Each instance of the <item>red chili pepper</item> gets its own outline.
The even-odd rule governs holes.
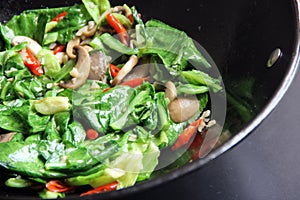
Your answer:
[[[81,194],[80,196],[84,196],[89,195],[101,193],[109,191],[112,191],[117,189],[118,182],[116,181],[102,186],[100,186],[94,189],[87,192]]]
[[[40,63],[37,58],[35,58],[31,52],[27,47],[26,49],[21,51],[21,55],[25,66],[29,68],[31,72],[35,75],[37,75],[39,76],[43,74],[43,71],[41,67]]]
[[[69,186],[59,181],[55,180],[53,180],[49,181],[46,185],[46,187],[49,191],[54,192],[64,192],[71,191],[75,189],[75,187]]]
[[[179,136],[177,140],[173,146],[170,148],[173,150],[175,150],[182,147],[184,145],[188,143],[194,134],[197,130],[198,127],[202,121],[202,119],[201,118],[196,121],[192,123],[187,127],[184,130]]]
[[[197,133],[193,141],[189,147],[188,151],[189,150],[191,154],[191,159],[194,160],[198,159],[200,156],[200,149],[202,144],[204,140],[205,135],[207,131],[208,130],[204,130],[203,133]]]
[[[129,86],[133,88],[134,88],[142,84],[147,78],[146,77],[144,78],[138,78],[124,82],[119,85],[124,85]]]
[[[131,21],[129,22],[133,23],[134,19],[133,21],[133,16],[134,15],[130,14],[126,17]]]
[[[97,138],[98,138],[99,135],[97,131],[93,129],[88,129],[86,132],[86,134],[88,138],[88,139],[93,140]]]
[[[107,88],[102,91],[102,92],[106,92],[110,90],[112,88]]]
[[[63,12],[54,17],[51,21],[55,21],[58,22],[62,20],[68,13],[69,12]]]
[[[106,15],[107,20],[109,24],[118,34],[121,40],[121,42],[127,46],[128,46],[129,42],[129,37],[127,31],[123,25],[111,14],[113,13],[110,13]]]
[[[113,78],[115,78],[119,72],[120,70],[121,69],[116,66],[112,64],[110,64],[110,72]]]
[[[54,48],[53,53],[55,55],[60,52],[62,52],[65,48],[65,46],[63,45],[58,45]]]

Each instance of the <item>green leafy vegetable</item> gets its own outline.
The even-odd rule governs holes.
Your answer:
[[[5,24],[0,24],[0,136],[12,136],[0,143],[0,167],[7,172],[6,186],[18,188],[46,185],[39,193],[40,198],[64,198],[68,193],[63,187],[68,187],[68,192],[80,191],[90,187],[97,188],[112,183],[119,189],[131,186],[140,181],[150,179],[158,166],[163,148],[168,151],[186,127],[199,118],[209,101],[208,94],[211,88],[214,92],[222,91],[221,80],[201,71],[202,68],[208,72],[211,65],[197,48],[193,41],[186,33],[155,19],[150,20],[144,23],[135,7],[130,8],[126,5],[111,7],[109,0],[83,0],[81,4],[65,7],[28,10],[16,15]],[[200,108],[187,120],[175,123],[170,116],[169,105],[172,101],[165,92],[168,81],[173,82],[176,89],[174,98],[192,95],[199,101]],[[30,42],[11,42],[15,36],[26,36],[36,41],[43,48],[35,53]],[[79,65],[81,58],[77,47],[72,48],[69,42],[75,38],[86,50],[85,65]],[[38,74],[32,73],[29,53],[41,64],[43,72]],[[105,21],[107,14],[117,19],[121,28],[112,27]],[[80,34],[91,25],[91,21],[97,22],[96,33]],[[184,154],[182,159],[178,159],[175,163],[187,163],[191,156]],[[134,54],[139,60],[131,66],[128,58]],[[120,42],[122,31],[128,38],[128,44]],[[83,82],[74,88],[66,84],[78,81]],[[57,191],[55,187],[48,187],[50,183],[57,183],[61,190]],[[115,86],[114,80],[123,76]],[[117,36],[112,33],[119,29]],[[110,65],[117,65],[114,69]],[[177,151],[170,158],[177,155]]]
[[[100,16],[106,11],[110,8],[110,2],[107,0],[84,0],[82,1],[86,8],[89,13],[95,22],[99,23],[97,24],[102,23],[98,20],[100,20]]]

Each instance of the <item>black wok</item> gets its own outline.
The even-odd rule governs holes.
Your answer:
[[[246,109],[240,112],[232,99],[228,99],[227,115],[225,125],[231,132],[232,136],[220,146],[214,150],[204,158],[195,161],[167,174],[139,184],[133,187],[114,192],[106,193],[88,197],[82,199],[133,199],[135,195],[148,191],[162,184],[197,170],[237,144],[253,131],[267,116],[277,104],[288,88],[296,72],[299,62],[299,5],[297,0],[230,0],[226,1],[220,0],[191,0],[179,1],[163,0],[159,1],[149,0],[145,1],[123,0],[112,0],[111,4],[116,5],[126,3],[137,7],[145,19],[156,18],[185,31],[208,51],[218,67],[224,82],[228,97],[243,102]],[[79,1],[68,1],[54,0],[50,1],[36,0],[1,0],[0,5],[0,21],[6,21],[15,14],[27,9],[45,7],[55,7],[69,5]],[[32,199],[34,194],[21,190],[10,190],[0,187],[0,199]],[[271,68],[266,66],[271,54],[276,49],[280,49],[281,55]],[[248,88],[240,88],[244,80],[252,80]]]

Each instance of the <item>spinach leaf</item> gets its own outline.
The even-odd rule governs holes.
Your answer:
[[[62,134],[65,133],[68,129],[68,125],[70,121],[71,117],[71,113],[67,111],[63,112],[61,112],[54,114],[53,118],[54,118],[56,126],[56,129],[59,131],[60,135],[64,135]]]
[[[0,105],[1,109],[0,110],[0,127],[4,129],[9,131],[13,131],[30,134],[39,132],[44,131],[47,125],[49,120],[49,116],[42,116],[36,113],[32,108],[32,106],[28,100],[17,100],[9,103],[12,105]]]
[[[106,131],[110,129],[110,124],[116,121],[122,115],[129,105],[129,104],[134,97],[136,93],[135,89],[129,87],[117,86],[104,93],[100,97],[100,103],[95,105],[96,110],[98,110],[98,119],[100,123],[104,130],[106,130]]]
[[[72,123],[68,125],[69,130],[71,131],[72,137],[71,141],[70,142],[76,146],[79,144],[81,144],[84,140],[86,136],[86,133],[84,128],[81,123],[80,123],[76,121],[72,122]]]
[[[37,13],[25,12],[19,15],[16,15],[5,25],[13,31],[14,35],[20,35],[29,37],[35,40],[39,43],[41,44],[43,40],[45,27],[48,20],[48,18],[43,12]]]
[[[0,22],[0,51],[10,49],[11,47],[11,40],[14,36],[14,34],[12,30],[6,26],[1,24]]]
[[[88,140],[84,142],[81,146],[87,149],[92,156],[99,162],[103,162],[108,158],[115,154],[120,149],[120,145],[116,142],[119,138],[120,137],[112,133],[105,135],[100,137],[95,140]]]
[[[183,80],[183,82],[186,82],[197,85],[206,85],[211,88],[212,88],[214,92],[217,92],[221,90],[222,88],[220,84],[220,80],[218,79],[213,78],[207,74],[201,71],[197,70],[193,70],[189,71],[182,71],[181,73],[181,77]]]
[[[200,94],[208,92],[209,90],[207,86],[202,86],[190,84],[181,84],[175,89],[177,89],[177,93],[178,95],[183,94]]]
[[[77,4],[75,5],[70,7],[60,8],[56,10],[54,9],[51,14],[51,19],[60,13],[65,12],[69,13],[58,23],[57,23],[56,27],[52,29],[49,33],[53,33],[57,32],[58,33],[57,42],[61,44],[65,44],[71,40],[72,38],[73,40],[74,33],[84,26],[92,19],[83,4]],[[49,9],[50,11],[51,13],[51,9]]]
[[[53,141],[60,142],[61,140],[60,134],[59,133],[57,129],[57,125],[56,124],[55,119],[53,116],[52,118],[47,125],[44,133],[44,139],[45,139],[49,141]]]
[[[16,69],[20,69],[25,68],[25,67],[21,58],[17,51],[13,50],[6,50],[8,51],[0,52],[0,61],[1,71],[1,75],[4,75],[4,71],[9,69],[14,66]]]
[[[43,161],[39,158],[39,155],[37,151],[37,144],[33,143],[31,144],[27,144],[23,142],[8,142],[6,143],[0,143],[0,165],[5,168],[7,169],[16,171],[23,175],[26,175],[30,177],[43,177],[43,171],[44,165]]]
[[[212,67],[205,58],[196,47],[193,42],[191,38],[187,36],[185,32],[181,31],[169,26],[161,21],[155,20],[150,20],[145,23],[147,35],[147,42],[146,46],[140,49],[140,54],[157,54],[173,74],[177,74],[178,71],[184,70],[189,62],[198,67],[205,68]]]
[[[90,168],[97,162],[90,154],[87,150],[86,148],[76,147],[78,148],[67,148],[61,151],[57,151],[53,152],[53,153],[46,162],[44,167],[48,170],[62,171],[69,172],[81,170],[86,170]]]
[[[131,127],[133,125],[139,124],[144,111],[147,109],[147,105],[151,99],[151,92],[148,90],[142,90],[137,92],[134,98],[130,101],[125,110],[117,116],[113,117],[109,126],[113,129],[118,131],[124,129]],[[140,113],[141,116],[137,117]],[[136,112],[141,112],[139,113]]]

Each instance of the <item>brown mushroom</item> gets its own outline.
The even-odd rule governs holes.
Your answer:
[[[170,115],[171,118],[174,122],[179,123],[186,121],[192,117],[198,112],[200,107],[198,99],[194,96],[188,96],[184,97],[179,97],[174,100],[170,103],[169,102],[168,108]]]
[[[129,59],[121,69],[116,77],[113,79],[112,84],[114,86],[120,83],[127,74],[135,67],[138,62],[138,57],[136,55],[132,55]]]
[[[75,89],[83,85],[87,79],[89,75],[90,69],[90,59],[89,54],[85,48],[81,46],[78,45],[73,48],[76,50],[77,50],[77,60],[76,64],[73,69],[70,73],[74,78],[70,80],[66,83],[62,82],[60,84],[61,87]]]
[[[11,141],[16,133],[17,132],[9,132],[11,133],[1,134],[0,135],[0,143],[7,142]]]
[[[94,35],[96,33],[97,27],[96,23],[93,21],[89,21],[88,24],[77,31],[76,36],[81,37],[90,37]]]
[[[75,37],[75,38],[68,42],[66,50],[66,52],[69,57],[69,58],[74,59],[76,58],[76,54],[74,52],[74,47],[79,45],[80,43],[80,39],[79,37]]]
[[[106,74],[108,66],[108,59],[106,55],[101,51],[96,51],[90,53],[91,64],[89,76],[88,78],[94,80],[99,80],[105,82],[106,80]]]
[[[177,90],[175,85],[172,81],[168,81],[165,85],[166,89],[165,90],[165,94],[166,98],[167,98],[171,101],[173,101],[177,96]]]
[[[149,76],[149,66],[148,64],[144,64],[142,65],[138,65],[131,70],[131,72],[122,79],[122,82],[124,82],[138,78],[144,78]]]
[[[42,48],[40,44],[34,40],[28,37],[24,36],[16,36],[14,37],[13,37],[12,41],[12,45],[15,46],[24,42],[27,42],[27,47],[33,55],[36,55]]]

